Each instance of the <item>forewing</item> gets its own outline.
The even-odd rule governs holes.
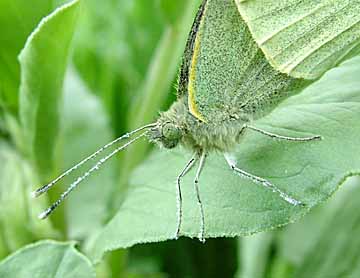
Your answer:
[[[187,89],[189,111],[197,118],[205,122],[219,122],[231,119],[246,118],[253,118],[272,107],[283,96],[282,92],[287,90],[294,84],[294,79],[273,69],[268,62],[252,37],[247,26],[241,17],[233,0],[208,0],[205,5],[195,37],[189,69]]]
[[[198,11],[194,21],[190,32],[188,37],[182,61],[179,77],[178,84],[178,88],[177,92],[178,98],[182,97],[187,91],[189,73],[189,69],[191,62],[194,48],[194,44],[196,36],[200,23],[204,10],[207,0],[203,0],[203,1]]]

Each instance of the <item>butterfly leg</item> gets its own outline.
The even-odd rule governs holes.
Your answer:
[[[267,180],[249,173],[243,170],[239,169],[236,165],[236,160],[231,154],[227,153],[224,154],[225,159],[232,170],[241,177],[249,179],[256,183],[268,188],[279,195],[280,197],[289,203],[295,206],[300,205],[304,205],[302,202],[295,199],[284,192]]]
[[[276,134],[272,133],[266,131],[253,126],[248,125],[244,125],[243,129],[241,130],[250,129],[257,132],[275,139],[291,141],[304,142],[316,140],[320,140],[321,138],[321,136],[306,137],[300,138],[302,137],[289,137]]]
[[[180,232],[181,225],[182,221],[182,200],[181,185],[181,181],[184,176],[191,170],[198,158],[198,153],[195,153],[190,160],[189,160],[184,168],[177,178],[177,183],[176,181],[177,188],[177,192],[176,190],[177,196],[177,226],[176,230],[175,239],[178,239]]]
[[[200,160],[199,164],[194,181],[194,185],[196,193],[198,204],[200,212],[201,220],[200,227],[199,240],[204,243],[205,241],[205,218],[203,206],[200,196],[199,183],[199,181],[200,175],[204,166],[206,158],[207,155],[205,151],[202,151],[200,155]]]

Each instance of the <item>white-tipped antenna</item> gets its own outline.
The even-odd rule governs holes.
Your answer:
[[[72,172],[77,169],[85,163],[94,158],[105,150],[113,145],[118,142],[124,139],[127,139],[134,134],[145,129],[147,129],[153,127],[157,125],[156,123],[151,123],[153,124],[146,125],[130,132],[125,134],[111,142],[105,145],[89,156],[87,157],[65,172],[48,184],[41,187],[35,191],[31,193],[32,197],[36,198],[46,192],[58,182],[66,176],[67,176]]]
[[[67,189],[67,190],[62,193],[59,199],[55,202],[47,209],[37,216],[41,219],[43,219],[50,215],[61,203],[68,195],[71,191],[72,191],[85,179],[93,172],[97,170],[108,160],[116,154],[147,134],[147,131],[146,131],[132,139],[125,144],[117,148],[112,152],[108,155],[101,159],[91,168],[81,176],[76,179],[76,181],[71,184]]]

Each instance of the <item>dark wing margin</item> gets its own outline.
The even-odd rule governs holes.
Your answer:
[[[188,85],[189,74],[189,70],[192,59],[194,49],[194,45],[196,37],[205,8],[207,1],[208,0],[203,0],[202,4],[201,4],[197,13],[191,29],[188,37],[184,53],[182,59],[179,77],[178,81],[177,96],[179,98],[185,94],[186,94]]]

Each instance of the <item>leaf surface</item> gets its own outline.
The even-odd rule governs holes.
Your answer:
[[[61,138],[63,166],[62,172],[70,168],[75,163],[92,153],[106,142],[112,141],[113,136],[110,127],[109,121],[98,97],[93,95],[79,77],[72,67],[67,73],[64,84],[64,106],[61,113],[62,131],[60,138]],[[85,182],[74,191],[71,197],[67,199],[65,208],[68,226],[67,230],[69,238],[83,239],[99,228],[109,213],[107,206],[111,193],[117,185],[115,182],[116,171],[115,164],[115,160],[113,160]],[[73,182],[77,177],[94,164],[96,160],[93,160],[88,164],[64,179],[62,190]]]
[[[29,37],[24,47],[19,56],[21,68],[20,103],[20,115],[24,131],[25,143],[28,147],[28,152],[38,169],[42,179],[48,176],[53,168],[54,150],[59,123],[59,103],[61,99],[62,85],[68,57],[69,49],[78,13],[79,5],[79,1],[73,1],[57,9],[51,14],[42,20],[38,26]]]
[[[37,215],[41,207],[45,200],[34,200],[30,197],[31,187],[34,184],[38,184],[38,180],[31,167],[28,162],[24,160],[14,148],[4,140],[0,140],[0,159],[1,163],[0,172],[0,233],[1,237],[0,248],[0,258],[30,242],[45,237],[56,237],[57,235],[51,226],[49,221],[40,222]]]
[[[0,264],[0,277],[7,277],[28,278],[30,276],[34,278],[95,278],[95,272],[91,264],[87,258],[75,249],[74,243],[60,243],[52,241],[42,241],[29,245],[19,250],[5,259]]]
[[[360,239],[356,236],[360,231],[360,223],[359,204],[357,201],[360,196],[359,180],[346,193],[342,199],[341,206],[336,207],[332,218],[325,224],[321,234],[314,243],[312,247],[305,255],[302,262],[295,272],[294,277],[334,277],[358,277],[360,274],[360,267],[359,263],[360,255]]]
[[[360,243],[356,236],[352,236],[358,233],[359,227],[359,219],[360,215],[358,212],[359,203],[357,201],[360,195],[359,180],[359,176],[349,180],[337,193],[330,201],[318,207],[303,219],[297,223],[287,226],[287,228],[279,233],[278,241],[279,253],[278,258],[288,265],[289,272],[286,277],[355,277],[359,276],[360,270],[358,263],[360,256]]]
[[[0,45],[0,99],[6,107],[16,111],[18,106],[18,90],[20,82],[20,67],[17,58],[28,36],[42,17],[50,13],[53,5],[53,0],[35,0],[31,1],[23,0],[2,0],[0,3],[0,24],[1,28]]]
[[[275,228],[297,220],[314,206],[324,201],[332,195],[348,176],[359,174],[360,164],[359,156],[360,146],[355,143],[360,133],[360,127],[357,123],[360,116],[360,81],[357,77],[360,73],[360,57],[356,57],[331,70],[301,93],[286,100],[270,114],[256,122],[256,126],[271,132],[288,136],[300,136],[321,135],[323,139],[319,141],[298,143],[273,140],[253,132],[247,132],[235,152],[239,167],[259,176],[267,179],[289,194],[305,203],[306,207],[294,207],[266,188],[243,179],[231,172],[220,154],[211,154],[206,163],[200,182],[200,189],[205,211],[206,237],[216,237],[246,235]],[[98,260],[104,252],[118,248],[123,248],[139,243],[159,241],[174,238],[176,226],[176,194],[175,179],[192,154],[179,150],[173,151],[155,151],[151,157],[134,172],[128,196],[116,215],[101,232],[92,251],[93,259]],[[196,237],[199,232],[199,214],[192,181],[195,171],[191,171],[182,183],[184,211],[181,235]]]

